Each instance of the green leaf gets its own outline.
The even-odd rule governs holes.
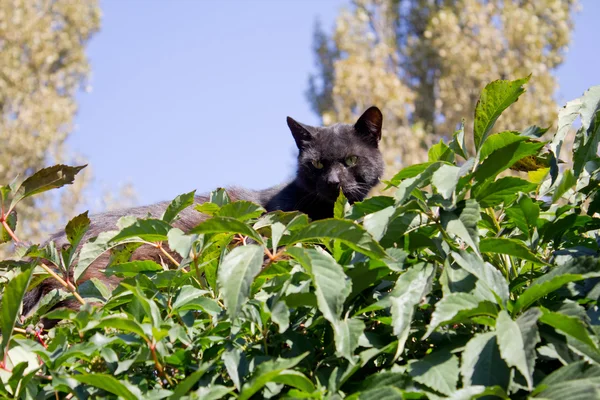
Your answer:
[[[387,230],[389,224],[392,222],[393,218],[397,217],[396,210],[395,206],[391,206],[369,214],[364,217],[363,226],[369,234],[371,234],[375,240],[380,240],[385,234]]]
[[[506,170],[525,157],[538,154],[545,144],[542,142],[538,142],[518,141],[520,142],[515,142],[496,150],[479,165],[475,173],[475,178],[477,182],[482,183],[496,176],[500,173]]]
[[[506,280],[500,271],[488,263],[484,262],[477,256],[473,254],[462,251],[460,253],[454,252],[451,253],[452,257],[459,266],[478,278],[479,282],[483,283],[487,289],[493,293],[493,296],[488,296],[487,299],[496,302],[498,298],[503,305],[507,303],[509,296],[509,288]]]
[[[486,159],[487,157],[495,151],[507,146],[515,143],[522,142],[530,140],[530,138],[522,135],[518,132],[514,131],[504,131],[493,135],[488,138],[481,148],[479,152],[479,159],[482,160]]]
[[[342,242],[354,250],[373,258],[383,258],[387,256],[384,250],[363,227],[351,221],[345,220],[326,219],[315,221],[293,233],[289,236],[282,238],[280,245],[290,245],[301,242],[313,241],[319,239],[334,239]]]
[[[476,149],[479,150],[490,134],[495,122],[505,109],[515,102],[524,91],[523,84],[528,83],[529,77],[512,81],[504,80],[497,80],[490,83],[484,88],[476,105],[474,121],[474,140]]]
[[[262,246],[251,244],[249,245],[236,247],[229,253],[224,258],[217,271],[217,280],[220,291],[223,297],[224,304],[231,319],[235,320],[243,305],[247,300],[249,296],[252,283],[254,279],[260,272],[263,262],[263,250]]]
[[[209,384],[211,385],[201,387],[195,392],[198,399],[207,400],[217,400],[225,398],[225,396],[234,390],[234,388],[224,386],[215,384]]]
[[[537,257],[519,240],[510,238],[483,238],[479,245],[480,251],[483,253],[494,253],[505,254],[522,259],[531,261],[538,264],[547,264]]]
[[[307,393],[312,393],[317,389],[312,382],[303,374],[295,370],[283,370],[276,376],[271,379],[271,382],[279,383],[284,384],[288,386],[297,388]]]
[[[570,130],[575,120],[581,115],[582,126],[580,130],[584,131],[588,130],[596,114],[600,100],[600,86],[593,86],[586,91],[583,96],[567,103],[559,112],[558,117],[558,128],[549,147],[552,152],[557,158],[560,156],[562,145],[566,136]],[[582,131],[582,138],[586,138]]]
[[[496,321],[496,332],[499,349],[501,355],[509,367],[515,367],[525,378],[530,391],[533,387],[533,369],[536,355],[535,346],[539,341],[539,337],[537,333],[537,319],[541,313],[535,309],[531,311],[537,311],[532,323],[522,324],[527,330],[527,332],[522,332],[521,327],[518,323],[514,321],[506,311],[501,310]],[[530,340],[526,348],[524,333],[536,339]]]
[[[196,204],[194,207],[195,210],[199,212],[207,215],[212,216],[216,215],[220,209],[220,208],[221,207],[216,204],[208,202],[204,202],[206,203]]]
[[[582,119],[582,127],[577,132],[574,139],[573,148],[573,171],[575,176],[579,177],[587,162],[597,158],[598,145],[600,142],[600,103],[596,105],[596,111],[588,126],[583,123],[583,116]]]
[[[224,188],[219,188],[216,190],[211,192],[209,196],[209,202],[217,205],[220,207],[230,203],[231,201],[229,196]]]
[[[177,384],[173,393],[169,398],[171,400],[177,400],[188,394],[188,393],[202,377],[206,372],[213,364],[212,362],[208,363],[204,363],[199,366],[198,369],[189,375],[184,379]]]
[[[136,321],[123,314],[112,314],[107,317],[103,318],[98,325],[94,326],[90,326],[89,329],[96,328],[108,327],[136,334],[149,343],[151,341],[141,325]],[[81,330],[85,331],[86,329]]]
[[[547,128],[542,128],[536,125],[533,125],[528,127],[522,131],[522,135],[531,137],[532,138],[539,138],[545,134],[549,129],[549,127]]]
[[[395,175],[390,181],[395,187],[402,181],[406,179],[416,177],[427,169],[431,166],[437,164],[442,165],[441,163],[433,162],[425,162],[427,163],[416,164],[404,168]]]
[[[577,180],[570,169],[566,169],[562,175],[561,179],[556,187],[552,196],[552,202],[554,203],[558,200],[569,190],[577,183]]]
[[[580,318],[563,314],[558,312],[555,312],[542,308],[542,315],[539,320],[544,323],[553,327],[560,332],[573,338],[589,346],[598,353],[598,349],[596,344],[591,337],[587,328]]]
[[[88,165],[74,167],[63,165],[61,164],[39,170],[22,182],[18,189],[16,190],[9,209],[11,211],[17,203],[26,198],[52,189],[59,188],[65,185],[70,184],[74,181],[74,178],[76,174]]]
[[[15,210],[12,210],[7,216],[5,220],[10,229],[13,233],[16,231],[17,221],[17,214]],[[3,223],[0,227],[0,244],[10,242],[13,238],[5,228]]]
[[[477,224],[480,219],[480,208],[478,203],[473,198],[459,203],[454,211],[446,211],[442,209],[440,211],[440,218],[443,229],[449,233],[457,236],[470,246],[475,252],[479,254],[478,244],[479,236]]]
[[[562,367],[554,371],[543,379],[533,393],[533,398],[539,398],[553,400],[562,400],[566,399],[581,400],[585,400],[600,397],[600,367],[595,364],[589,364],[585,361],[577,361]]]
[[[486,387],[482,385],[476,385],[460,389],[454,392],[447,400],[470,400],[482,398],[500,398],[506,400],[511,400],[503,389],[497,386],[490,387]]]
[[[353,318],[337,320],[334,325],[333,324],[337,355],[343,357],[352,362],[353,360],[353,353],[359,344],[359,339],[365,329],[365,323],[361,320]]]
[[[340,190],[340,192],[334,204],[334,218],[337,218],[342,219],[345,217],[347,209],[350,207],[349,203],[347,199],[342,190]]]
[[[87,375],[71,375],[72,378],[82,383],[96,387],[128,400],[136,400],[143,397],[140,390],[132,386],[127,386],[112,376],[105,374],[89,374]]]
[[[452,394],[456,389],[457,384],[459,377],[459,364],[458,357],[446,351],[435,351],[418,360],[410,364],[408,370],[410,375],[416,381],[438,392],[448,395]]]
[[[191,250],[194,243],[197,239],[197,235],[186,235],[184,232],[177,228],[173,228],[169,230],[167,235],[168,239],[168,244],[170,249],[178,253],[181,257],[185,259],[190,255]]]
[[[497,306],[490,302],[482,300],[476,296],[470,293],[451,293],[445,295],[436,303],[435,310],[432,314],[430,323],[428,329],[423,338],[424,339],[430,336],[438,326],[461,321],[462,320],[473,316],[484,315],[495,317],[497,313]]]
[[[238,220],[243,222],[247,221],[251,219],[257,218],[267,211],[264,208],[256,204],[249,201],[234,201],[236,202],[229,203],[222,206],[216,213],[217,216],[234,218]]]
[[[464,117],[461,122],[460,128],[454,132],[453,139],[449,144],[450,149],[454,151],[457,154],[464,158],[465,160],[469,158],[465,142],[465,137],[464,128],[465,122]]]
[[[438,170],[433,173],[432,178],[432,185],[437,191],[444,199],[451,199],[453,195],[459,180],[460,176],[461,168],[454,166],[446,165],[442,165]]]
[[[242,389],[238,398],[238,400],[245,400],[250,398],[269,382],[271,381],[285,371],[290,369],[297,365],[300,361],[306,357],[309,353],[305,353],[297,357],[287,359],[279,358],[275,360],[266,361],[258,365],[249,381],[243,385]]]
[[[160,242],[168,240],[168,233],[171,227],[168,223],[162,220],[154,219],[138,219],[132,224],[124,228],[111,239],[109,243],[114,243],[128,239],[135,238],[139,238],[142,240],[150,242]]]
[[[205,290],[198,289],[189,285],[184,285],[180,290],[172,306],[173,310],[181,311],[188,310],[194,310],[201,309],[210,314],[215,315],[221,312],[221,308],[216,301],[205,296],[208,292]]]
[[[231,217],[219,217],[221,216],[208,219],[189,231],[188,233],[196,234],[211,233],[237,233],[251,238],[262,244],[263,242],[262,238],[259,233],[243,222]]]
[[[6,285],[2,297],[2,306],[0,310],[0,314],[1,322],[0,327],[2,334],[2,345],[0,351],[0,359],[4,359],[9,345],[25,293],[30,282],[33,270],[33,264],[22,267],[20,273],[13,278]]]
[[[356,220],[367,215],[381,210],[394,205],[394,199],[388,196],[374,196],[369,198],[368,198],[361,202],[357,202],[352,205],[350,212],[349,218]]]
[[[445,162],[435,162],[430,164],[425,169],[416,176],[405,179],[398,185],[398,189],[394,195],[396,205],[400,205],[404,203],[408,200],[415,189],[429,184],[433,173],[435,172],[444,165],[450,165]]]
[[[136,276],[140,273],[144,272],[163,271],[164,269],[162,266],[153,261],[149,260],[137,260],[109,266],[107,266],[105,274],[108,276],[112,275],[116,275],[122,277],[131,277]]]
[[[439,161],[443,161],[454,162],[454,154],[450,148],[444,143],[441,138],[440,141],[429,149],[428,156],[428,161],[431,162]]]
[[[480,204],[484,208],[497,206],[504,202],[505,204],[509,202],[517,196],[519,192],[528,193],[536,189],[537,185],[522,179],[514,177],[504,177],[485,186],[476,191],[475,198]]]
[[[67,239],[72,246],[73,250],[77,247],[87,231],[88,231],[91,222],[88,216],[88,212],[87,211],[70,220],[67,224],[65,228],[65,232]]]
[[[461,374],[463,378],[463,386],[466,387],[475,385],[492,386],[499,386],[507,389],[510,378],[510,370],[501,356],[498,347],[496,336],[494,332],[487,332],[475,335],[466,345],[462,355]]]
[[[333,325],[339,320],[342,312],[344,303],[351,290],[351,281],[345,274],[342,268],[330,254],[319,248],[312,248],[290,247],[285,251],[291,256],[299,262],[307,271],[313,279],[318,306],[325,319]]]
[[[162,322],[163,322],[160,311],[157,305],[154,300],[147,297],[143,292],[139,286],[139,281],[136,286],[130,285],[125,283],[121,283],[121,286],[127,289],[132,292],[135,297],[147,316],[150,320],[154,328],[159,328]]]
[[[90,240],[83,245],[79,254],[79,258],[76,266],[74,270],[74,279],[76,283],[83,275],[94,261],[95,261],[107,250],[115,245],[109,245],[109,241],[116,235],[116,231],[109,231],[105,232],[101,232],[95,239]]]
[[[393,332],[398,338],[397,356],[401,354],[410,332],[410,328],[416,305],[417,306],[423,298],[431,289],[434,267],[432,264],[420,264],[412,267],[399,277],[393,290],[389,295],[389,299],[391,306]]]
[[[578,257],[561,266],[552,268],[549,272],[534,280],[530,286],[518,298],[514,305],[512,313],[515,315],[543,297],[556,290],[568,283],[582,280],[588,278],[600,276],[600,259],[592,257]]]
[[[194,203],[195,193],[195,189],[194,191],[187,193],[179,195],[169,204],[162,216],[160,219],[167,223],[171,223],[178,215],[182,211]]]

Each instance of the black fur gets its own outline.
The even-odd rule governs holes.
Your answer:
[[[382,115],[378,108],[371,106],[354,125],[346,124],[337,124],[327,127],[312,127],[299,123],[288,116],[287,122],[299,150],[296,178],[290,182],[260,191],[256,191],[233,187],[227,190],[231,200],[247,200],[260,204],[268,211],[280,210],[287,211],[297,210],[305,213],[313,220],[332,217],[334,204],[341,188],[343,192],[350,202],[362,201],[383,175],[384,164],[381,153],[377,147],[381,137]],[[91,225],[82,243],[104,231],[115,230],[118,219],[127,215],[143,218],[149,215],[154,218],[159,218],[170,202],[161,202],[152,205],[108,212],[91,216]],[[44,295],[61,286],[53,279],[48,279],[25,295],[23,313],[28,314]],[[91,265],[78,284],[93,277],[100,279],[113,288],[119,283],[117,278],[104,276],[103,271],[109,261],[106,253]],[[173,225],[186,231],[202,222],[207,217],[189,207],[181,213]],[[164,261],[159,251],[149,246],[142,246],[133,253],[132,260],[151,259],[157,261]],[[54,241],[57,247],[68,244],[65,233],[61,231],[51,236],[49,240]],[[76,309],[79,305],[71,299],[58,305]],[[195,203],[202,203],[208,200],[208,196],[196,196]],[[48,328],[51,321],[45,321]]]

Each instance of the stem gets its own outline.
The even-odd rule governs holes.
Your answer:
[[[2,225],[7,232],[11,237],[15,243],[19,243],[20,241],[18,238],[9,226],[4,217],[4,215],[1,220],[2,224]]]
[[[173,264],[179,268],[180,267],[180,263],[175,260],[162,246],[160,243],[155,246],[173,263]]]
[[[149,343],[149,347],[155,364],[155,366],[161,376],[163,376],[168,383],[172,388],[173,384],[173,383],[169,377],[164,370],[157,357],[155,349],[155,344],[153,343]]]
[[[266,327],[265,332],[263,332],[263,343],[265,355],[268,355],[268,348],[267,341],[268,327],[267,329]]]
[[[41,336],[41,335],[37,330],[34,334],[35,336],[45,349],[49,348],[48,347],[47,345]]]
[[[85,305],[86,304],[83,298],[77,292],[75,286],[71,283],[66,281],[58,275],[50,268],[46,265],[44,263],[40,263],[40,266],[55,279],[72,294],[79,301],[81,305]]]
[[[24,329],[15,327],[14,326],[13,331],[19,333],[25,334],[28,332]]]

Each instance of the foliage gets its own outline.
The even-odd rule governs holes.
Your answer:
[[[319,72],[309,80],[308,99],[324,123],[353,120],[356,112],[376,103],[385,117],[383,139],[388,172],[393,173],[400,167],[426,161],[428,147],[454,130],[468,110],[473,109],[480,89],[486,83],[499,77],[506,79],[532,74],[535,78],[530,91],[521,96],[520,107],[499,121],[500,130],[522,130],[533,124],[548,128],[555,120],[557,106],[552,98],[558,85],[552,71],[562,63],[572,30],[571,13],[576,5],[576,0],[529,0],[516,2],[511,0],[451,0],[435,1],[413,0],[354,0],[351,7],[340,12],[333,34],[327,35],[318,24],[313,43]]]
[[[574,140],[574,169],[559,171],[552,149],[562,146],[560,129],[550,146],[520,132],[494,130],[495,119],[522,94],[525,80],[492,82],[483,91],[475,115],[476,152],[465,149],[463,133],[430,149],[428,162],[404,168],[388,181],[392,196],[376,196],[350,206],[341,194],[335,208],[335,218],[311,222],[300,212],[267,212],[249,202],[231,202],[221,189],[198,209],[212,216],[186,234],[170,226],[179,211],[191,204],[191,193],[176,198],[161,219],[122,219],[118,229],[79,246],[90,222],[85,213],[72,220],[65,231],[71,245],[57,249],[52,243],[28,248],[22,260],[1,263],[6,272],[1,314],[2,358],[0,394],[22,399],[59,397],[186,398],[383,398],[473,399],[478,398],[597,398],[600,393],[600,322],[597,303],[600,296],[599,209],[600,160],[596,152],[600,135],[600,87],[592,88],[562,111],[557,126],[574,123],[573,113],[583,121]],[[111,262],[105,273],[125,278],[112,294],[98,278],[47,294],[34,314],[23,321],[17,316],[24,290],[33,288],[53,269],[66,278],[72,269],[78,277],[105,249],[112,249]],[[36,173],[21,185],[2,186],[3,238],[17,240],[8,218],[21,198],[71,182],[78,168],[58,166]],[[162,265],[148,260],[128,260],[132,247],[142,244],[163,248],[166,244],[180,256],[178,260],[166,254]],[[47,312],[58,300],[73,296],[85,305],[78,312],[59,309]],[[39,329],[40,317],[64,320],[49,331]],[[509,167],[521,170],[521,177],[500,177]],[[467,161],[457,164],[455,154],[462,154]]]
[[[100,28],[100,10],[97,0],[59,0],[45,1],[1,0],[0,5],[0,142],[0,182],[8,182],[20,173],[30,174],[52,163],[70,162],[82,158],[69,152],[66,143],[67,137],[73,130],[73,120],[77,112],[76,95],[81,88],[87,88],[87,79],[90,69],[85,48],[90,39]],[[58,229],[75,209],[82,205],[85,189],[91,177],[89,171],[58,196],[37,196],[21,203],[19,223],[30,240],[39,240],[42,236]],[[131,197],[125,190],[119,197]],[[110,206],[110,198],[105,205]]]

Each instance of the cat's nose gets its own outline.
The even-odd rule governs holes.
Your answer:
[[[340,181],[338,173],[336,171],[332,171],[328,176],[327,183],[333,186],[339,187],[340,183]]]

